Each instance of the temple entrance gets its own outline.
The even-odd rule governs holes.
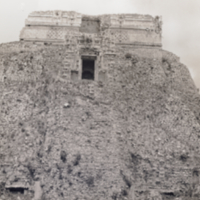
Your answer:
[[[94,80],[95,68],[95,60],[93,59],[88,59],[82,58],[82,79]]]

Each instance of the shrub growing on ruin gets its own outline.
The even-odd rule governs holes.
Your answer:
[[[94,177],[91,176],[87,178],[85,182],[87,183],[88,187],[93,187],[94,185]]]
[[[65,151],[61,151],[60,155],[60,159],[65,163],[67,159],[67,155]]]
[[[180,159],[182,162],[186,162],[188,158],[188,156],[186,155],[182,155],[181,154]]]
[[[34,168],[31,164],[30,161],[27,166],[28,169],[30,174],[31,178],[34,178],[35,173],[35,169]]]
[[[74,161],[74,166],[80,165],[79,164],[79,163],[81,159],[81,155],[79,153],[76,157],[76,159]]]
[[[68,165],[67,169],[68,167],[67,173],[70,174],[71,174],[72,170],[73,171],[71,167],[71,165]]]
[[[135,154],[131,152],[130,151],[131,161],[132,163],[136,165],[138,165],[141,159],[141,157],[140,156]]]
[[[117,200],[117,196],[118,196],[116,192],[115,191],[111,197],[113,200]]]
[[[121,196],[128,196],[128,192],[126,190],[122,190],[121,194],[123,195]]]
[[[127,59],[131,59],[131,57],[132,57],[130,53],[126,53],[125,58]]]

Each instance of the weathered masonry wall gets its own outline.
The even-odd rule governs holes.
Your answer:
[[[68,48],[68,44],[67,46],[53,47],[49,46],[45,47],[53,50],[57,48],[60,53],[63,49],[64,52],[58,54],[54,52],[51,53],[50,57],[45,58],[46,62],[52,65],[52,61],[55,68],[57,67],[57,73],[56,75],[59,80],[66,82],[72,79],[81,81],[82,77],[82,63],[83,59],[94,60],[95,74],[94,76],[96,81],[101,81],[105,82],[113,78],[112,69],[115,68],[115,65],[121,65],[126,71],[132,64],[137,61],[140,56],[141,58],[145,56],[148,60],[152,60],[156,63],[161,63],[162,56],[162,52],[158,49],[151,48],[147,49],[143,49],[140,47],[134,49],[130,48],[126,48],[120,47],[115,47],[115,52],[109,54],[108,52],[104,52],[100,49],[82,47],[76,53]],[[17,50],[19,54],[14,53],[12,60],[12,65],[8,67],[8,68],[1,72],[1,80],[23,81],[36,80],[42,72],[42,66],[40,62],[44,50],[39,50],[36,52],[38,61],[33,61],[29,57],[25,65],[31,64],[32,68],[31,69],[27,67],[25,68],[21,67],[24,61],[20,61],[19,57],[23,58],[23,52],[28,51],[28,48],[44,48],[44,45],[32,45],[24,43],[21,43],[21,51]],[[58,57],[59,59],[57,62],[52,60],[52,57]],[[12,45],[14,50],[17,44],[13,43]],[[6,49],[1,52],[6,54]],[[16,67],[20,69],[16,71]]]
[[[96,199],[107,200],[182,199],[186,200],[191,199],[196,200],[200,198],[199,180],[200,108],[200,97],[187,69],[174,54],[161,49],[161,25],[159,18],[146,15],[121,15],[87,16],[72,12],[50,11],[46,12],[35,12],[29,15],[20,37],[23,41],[0,45],[0,173],[0,198],[6,200],[17,199],[52,200],[56,199],[89,200]]]
[[[177,57],[172,54],[162,50],[151,50],[139,48],[130,50],[119,56],[110,55],[102,58],[102,65],[97,65],[106,71],[106,81],[96,80],[71,80],[70,71],[75,69],[68,66],[67,76],[63,77],[63,67],[66,66],[67,46],[50,46],[29,44],[20,42],[1,45],[1,84],[1,154],[1,180],[8,188],[17,184],[28,188],[28,194],[22,194],[22,198],[29,194],[30,198],[34,196],[35,182],[39,180],[43,193],[47,199],[62,199],[66,197],[82,199],[88,199],[98,197],[109,199],[143,199],[147,197],[152,198],[174,198],[178,196],[184,196],[190,198],[191,193],[198,198],[198,192],[192,188],[197,186],[194,182],[196,174],[199,170],[199,135],[200,131],[198,105],[199,97],[196,93],[196,89],[186,67],[179,63]],[[154,55],[159,55],[156,60]]]

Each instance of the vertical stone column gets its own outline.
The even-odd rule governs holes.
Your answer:
[[[34,199],[32,200],[40,200],[42,196],[42,189],[40,183],[40,181],[36,181],[34,187],[35,194],[34,195]]]

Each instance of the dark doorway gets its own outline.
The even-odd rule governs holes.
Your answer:
[[[82,79],[94,80],[94,70],[95,72],[94,68],[95,60],[86,59],[82,59]]]
[[[10,187],[6,189],[12,193],[19,193],[24,194],[24,191],[28,188],[16,187]]]

